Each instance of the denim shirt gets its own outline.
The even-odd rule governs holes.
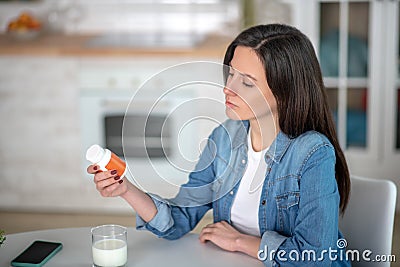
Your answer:
[[[280,131],[265,155],[265,160],[268,166],[263,184],[258,214],[261,239],[259,257],[266,266],[351,266],[345,259],[344,251],[337,248],[337,242],[342,236],[338,228],[339,204],[340,198],[335,177],[335,154],[333,146],[325,136],[315,131],[309,131],[296,138],[290,138]],[[168,239],[177,239],[193,229],[209,209],[213,209],[214,222],[224,221],[231,222],[231,207],[246,167],[247,159],[247,137],[249,126],[249,121],[227,120],[212,132],[198,162],[194,171],[190,173],[188,182],[182,186],[174,199],[163,199],[155,195],[150,194],[157,208],[157,213],[153,219],[147,223],[137,216],[137,229],[146,229],[161,237]],[[272,251],[276,252],[271,256]]]

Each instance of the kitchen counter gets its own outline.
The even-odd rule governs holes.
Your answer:
[[[144,56],[177,56],[202,57],[210,57],[223,58],[226,49],[232,38],[214,35],[210,35],[205,38],[195,46],[180,47],[150,47],[118,46],[92,46],[88,44],[98,36],[92,35],[53,35],[45,34],[32,40],[17,40],[5,34],[0,34],[0,55],[13,55],[36,56],[90,56]]]

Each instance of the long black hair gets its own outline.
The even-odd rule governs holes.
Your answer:
[[[340,195],[340,209],[343,214],[349,199],[350,189],[350,180],[348,167],[342,150],[339,144],[332,115],[328,103],[319,63],[312,44],[308,38],[296,28],[287,25],[277,24],[255,26],[245,30],[236,37],[227,49],[224,60],[224,66],[230,65],[236,46],[242,46],[252,48],[264,65],[267,82],[277,102],[280,129],[290,137],[294,138],[309,130],[315,130],[325,135],[333,145],[336,157],[335,175]],[[224,75],[226,81],[228,68],[224,68]]]

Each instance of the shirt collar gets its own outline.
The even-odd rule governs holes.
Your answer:
[[[242,145],[247,145],[247,135],[250,125],[248,120],[243,120],[238,128],[235,132],[232,141],[232,148],[235,149]]]
[[[280,131],[268,150],[265,155],[267,158],[271,159],[277,163],[279,163],[281,159],[290,145],[293,139],[291,138],[281,131]],[[247,145],[247,136],[250,125],[248,120],[242,121],[242,126],[238,128],[233,138],[232,143],[232,148],[235,149],[242,145]]]
[[[265,157],[268,159],[272,159],[274,162],[279,163],[281,159],[294,139],[292,138],[291,138],[281,131],[280,131],[275,139],[266,153]]]

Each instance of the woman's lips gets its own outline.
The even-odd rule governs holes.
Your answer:
[[[236,108],[237,106],[231,102],[227,100],[226,99],[225,105],[230,108]]]

